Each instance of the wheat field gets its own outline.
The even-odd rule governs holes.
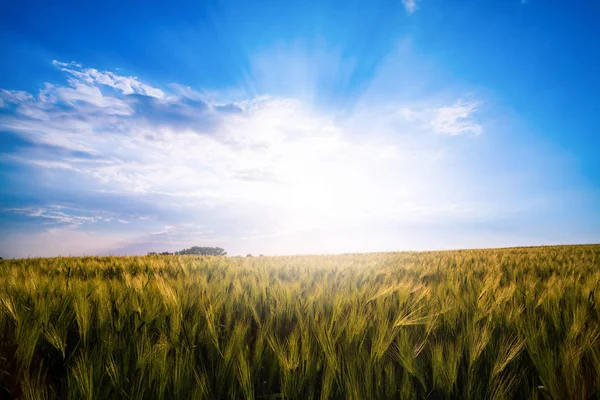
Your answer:
[[[220,257],[174,256],[57,258],[0,261],[0,398],[38,399],[400,399],[599,399],[600,391],[600,245],[584,245],[506,249],[280,257]]]

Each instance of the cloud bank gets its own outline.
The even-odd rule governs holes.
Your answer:
[[[231,101],[213,100],[227,96],[201,93],[177,84],[159,88],[134,77],[85,67],[77,63],[54,61],[53,65],[65,74],[65,84],[46,84],[36,93],[0,90],[0,130],[6,142],[16,143],[16,150],[3,152],[5,162],[31,176],[43,176],[43,184],[33,189],[28,201],[16,201],[0,210],[8,229],[3,251],[19,256],[87,252],[144,253],[149,250],[173,250],[192,244],[229,245],[242,253],[260,244],[262,253],[377,250],[377,246],[369,241],[386,231],[402,225],[404,238],[410,237],[410,226],[479,220],[498,212],[498,204],[484,204],[482,195],[468,191],[467,176],[461,177],[456,166],[457,140],[473,141],[486,132],[478,116],[482,101],[466,101],[460,94],[450,101],[433,98],[410,105],[400,104],[385,109],[361,105],[349,115],[320,111],[297,99],[266,96],[249,96]],[[91,240],[85,247],[50,245],[62,237],[73,237],[73,243]],[[416,2],[405,2],[408,11],[415,12]],[[350,240],[349,232],[359,232]],[[393,248],[393,239],[386,246]]]

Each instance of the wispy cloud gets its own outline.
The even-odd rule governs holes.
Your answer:
[[[25,215],[29,217],[46,220],[46,223],[54,224],[63,226],[63,227],[72,229],[85,225],[94,224],[105,219],[99,215],[84,215],[74,210],[70,210],[66,207],[53,205],[55,206],[43,207],[34,207],[10,208],[2,210],[4,212],[11,212]]]
[[[470,102],[459,99],[451,105],[447,105],[434,108],[422,109],[416,109],[408,107],[404,107],[399,110],[399,114],[405,119],[409,121],[416,121],[437,133],[449,135],[453,136],[465,134],[473,134],[477,135],[483,133],[483,126],[475,120],[474,115],[478,110],[481,102]]]
[[[165,97],[165,94],[162,90],[143,83],[137,77],[127,76],[121,76],[109,71],[102,72],[93,68],[83,68],[81,64],[73,62],[67,63],[54,60],[52,64],[76,79],[89,85],[104,85],[118,90],[125,95],[134,94],[139,94],[160,99]]]
[[[26,92],[22,91],[11,91],[4,89],[0,89],[0,99],[3,101],[0,105],[1,107],[5,103],[12,103],[16,104],[28,101],[33,99],[32,95]]]
[[[454,105],[437,108],[435,112],[431,125],[434,130],[439,133],[453,135],[458,135],[467,133],[478,134],[482,133],[483,127],[474,120],[473,115],[477,110],[479,103],[475,102],[467,102],[459,99]]]
[[[408,15],[412,15],[418,8],[418,4],[421,0],[402,0],[402,3]]]

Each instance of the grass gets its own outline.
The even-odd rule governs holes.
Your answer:
[[[0,261],[0,397],[32,399],[97,399],[101,398],[166,399],[373,399],[600,399],[600,245],[585,245],[510,249],[354,255],[243,258],[178,256],[57,258]]]

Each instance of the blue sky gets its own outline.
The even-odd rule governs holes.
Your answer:
[[[600,79],[600,3],[588,0],[570,2],[531,0],[474,1],[410,0],[385,1],[223,1],[169,3],[14,2],[3,5],[0,25],[0,257],[96,254],[144,254],[148,251],[178,250],[193,245],[219,245],[233,254],[291,254],[436,249],[600,242]]]

